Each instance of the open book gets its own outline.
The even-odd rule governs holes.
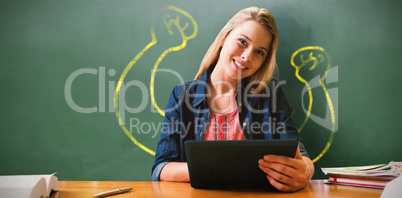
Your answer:
[[[20,175],[0,176],[0,198],[40,198],[44,198],[50,196],[51,191],[59,191],[58,182],[58,178],[52,174],[48,175]]]

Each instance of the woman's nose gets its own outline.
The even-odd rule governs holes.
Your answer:
[[[252,51],[249,49],[245,49],[247,50],[244,50],[241,56],[242,60],[246,62],[251,62],[252,58]]]

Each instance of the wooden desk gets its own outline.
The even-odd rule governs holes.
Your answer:
[[[133,187],[134,189],[130,192],[112,196],[109,197],[114,198],[148,197],[205,197],[209,198],[224,197],[265,197],[274,195],[276,197],[358,197],[380,197],[382,190],[378,189],[324,184],[324,180],[313,180],[306,188],[294,193],[271,192],[261,191],[253,191],[249,190],[245,191],[237,190],[233,191],[225,190],[201,190],[192,188],[189,183],[163,182],[122,181],[59,181],[60,191],[52,194],[50,198],[69,198],[92,197],[94,194],[123,187]]]

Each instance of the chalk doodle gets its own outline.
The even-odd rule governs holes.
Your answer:
[[[304,90],[308,91],[309,100],[309,104],[307,110],[304,107],[302,101],[303,110],[305,111],[306,115],[303,122],[299,128],[299,134],[303,129],[310,118],[315,121],[322,126],[330,130],[330,136],[327,143],[325,147],[317,157],[312,160],[314,162],[318,161],[328,150],[332,143],[335,131],[337,131],[336,118],[333,101],[332,101],[329,93],[326,87],[325,81],[329,82],[327,78],[329,73],[336,74],[336,82],[337,80],[337,67],[332,69],[332,59],[330,55],[324,48],[317,46],[309,46],[298,49],[294,52],[291,57],[291,64],[295,69],[295,75],[299,81],[305,84]],[[311,83],[319,81],[319,85],[314,85],[313,87],[321,86],[324,92],[327,104],[329,109],[330,121],[330,126],[325,126],[324,119],[320,120],[317,116],[313,116],[311,113],[313,101],[313,96]],[[318,65],[322,64],[326,65],[325,72],[321,77],[308,81],[299,75],[302,68],[312,64],[308,69],[311,71],[317,68]],[[300,60],[300,64],[298,65],[295,64],[295,58],[299,55]],[[308,53],[309,51],[309,56],[306,58],[302,55]],[[334,77],[330,79],[334,82]],[[313,55],[319,53],[315,56]]]
[[[172,6],[169,6],[164,8],[156,15],[151,24],[151,42],[144,47],[129,63],[124,70],[122,74],[119,79],[116,89],[114,97],[114,102],[115,114],[121,128],[134,144],[150,154],[155,156],[155,151],[148,148],[135,139],[126,127],[123,122],[119,110],[119,97],[120,89],[125,78],[127,74],[134,65],[141,57],[148,50],[152,47],[157,44],[157,38],[155,32],[156,17],[163,13],[163,23],[166,27],[168,32],[171,36],[174,35],[173,26],[174,26],[178,29],[179,33],[177,36],[181,37],[182,41],[180,45],[168,48],[159,56],[153,67],[150,84],[150,93],[152,101],[152,105],[157,109],[160,115],[164,116],[164,112],[160,109],[156,102],[154,92],[154,82],[157,69],[160,63],[167,54],[171,52],[176,51],[183,49],[186,45],[188,40],[193,39],[197,34],[198,30],[198,26],[196,22],[192,16],[188,13],[176,7]],[[189,20],[191,24],[187,22],[181,27],[180,22],[181,16],[185,16],[181,19]],[[193,32],[189,35],[186,34],[185,31],[191,25],[193,28]]]

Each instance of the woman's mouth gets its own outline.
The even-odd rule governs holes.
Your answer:
[[[240,71],[244,71],[244,70],[248,69],[248,68],[244,66],[239,62],[235,60],[233,60],[235,68]]]

